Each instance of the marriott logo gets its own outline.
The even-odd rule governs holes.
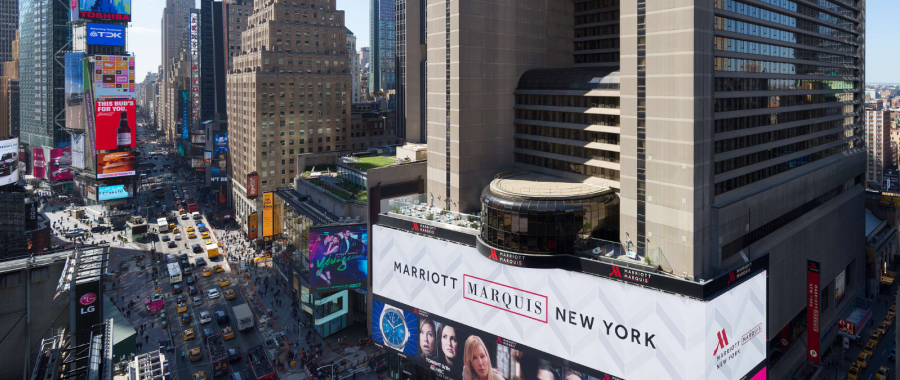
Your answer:
[[[424,234],[430,235],[434,235],[435,233],[435,229],[433,226],[416,223],[413,223],[411,230],[417,232]]]

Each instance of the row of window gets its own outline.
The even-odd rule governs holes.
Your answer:
[[[601,12],[579,16],[575,16],[575,25],[603,22],[612,21],[619,21],[619,10],[610,10],[612,11]]]
[[[804,30],[822,35],[837,38],[849,42],[856,42],[856,37],[854,33],[836,29],[776,12],[763,9],[750,5],[738,2],[734,0],[715,0],[715,8],[727,11],[754,18]]]
[[[589,0],[591,1],[577,2],[575,4],[575,12],[581,12],[590,10],[595,9],[599,9],[616,6],[619,6],[619,0]]]
[[[515,95],[516,104],[527,105],[539,105],[548,106],[596,108],[619,108],[620,100],[618,97],[577,96],[570,95]]]
[[[588,114],[569,112],[543,111],[515,109],[515,115],[516,119],[533,120],[591,125],[619,126],[619,116],[611,115]]]
[[[853,81],[835,80],[785,79],[747,78],[733,78],[717,77],[715,80],[715,91],[768,91],[791,90],[835,90],[856,89],[857,83]]]
[[[730,179],[719,182],[715,184],[715,195],[719,195],[727,192],[784,172],[831,156],[845,151],[850,148],[850,144],[842,144],[842,145],[819,151],[803,157],[797,158],[793,160],[777,164],[763,169]]]
[[[789,95],[787,96],[768,96],[737,98],[719,98],[714,100],[714,112],[723,112],[769,108],[774,108],[816,104],[838,102],[849,102],[854,100],[855,93],[836,93],[834,94]]]
[[[830,63],[852,65],[856,65],[856,58],[842,55],[821,52],[773,45],[722,37],[716,37],[715,44],[716,50],[729,52],[753,54],[784,58],[806,60]]]
[[[853,124],[853,118],[847,118],[845,119],[835,120],[817,123],[780,130],[766,132],[750,135],[721,140],[715,142],[715,153],[722,153],[734,150],[741,149],[758,145],[801,136],[832,129],[841,128],[845,126]]]
[[[853,105],[827,107],[808,110],[784,112],[770,114],[722,119],[715,120],[715,133],[719,133],[780,124],[791,122],[808,120],[816,118],[840,115],[849,115],[855,113]]]
[[[564,155],[574,157],[611,162],[619,162],[619,152],[614,152],[555,143],[525,139],[515,138],[515,144],[516,148],[533,150],[548,153]]]
[[[615,24],[611,25],[596,26],[583,28],[575,28],[575,38],[588,37],[599,36],[618,35],[620,31],[620,24]]]
[[[857,48],[853,45],[827,39],[805,35],[745,22],[716,16],[715,29],[770,39],[783,42],[788,42],[793,43],[837,51],[842,53],[853,54],[857,53]]]
[[[772,74],[803,75],[837,76],[856,77],[858,69],[846,68],[779,62],[721,57],[716,57],[714,70],[720,71],[733,72],[767,73]]]
[[[715,174],[720,174],[780,157],[827,144],[852,136],[853,130],[848,130],[810,139],[786,145],[768,149],[721,161],[715,162]]]
[[[614,63],[619,62],[620,56],[619,52],[611,52],[609,53],[576,54],[574,57],[576,64],[603,63]]]
[[[572,140],[601,143],[615,145],[619,145],[619,134],[589,131],[573,129],[521,124],[516,124],[516,133]]]
[[[619,181],[620,175],[619,170],[597,167],[548,158],[519,153],[515,153],[515,159],[517,163],[532,165],[560,171],[607,179],[614,181]]]
[[[814,8],[788,0],[758,0],[760,1],[811,17],[815,18],[846,29],[855,30],[855,23],[820,11]],[[855,12],[847,8],[841,7],[827,1],[821,0],[818,3],[823,6],[833,6],[830,9],[849,18],[855,17]]]
[[[580,41],[574,42],[574,50],[577,51],[587,50],[604,49],[619,48],[619,38],[610,38],[608,39],[604,39],[585,41]]]

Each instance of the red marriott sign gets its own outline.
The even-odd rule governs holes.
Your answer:
[[[819,261],[808,259],[808,268],[807,272],[808,280],[807,299],[808,329],[808,348],[807,357],[810,362],[820,363],[820,301],[820,274],[821,264]]]

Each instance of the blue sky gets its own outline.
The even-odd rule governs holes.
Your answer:
[[[867,2],[867,42],[866,50],[867,82],[883,82],[900,83],[900,49],[895,41],[891,26],[900,19],[900,7],[895,0],[876,0]],[[137,77],[142,82],[148,71],[156,72],[161,59],[161,43],[160,24],[165,0],[141,0],[132,2],[134,19],[128,33],[128,47],[136,55]],[[345,11],[346,25],[357,36],[357,48],[369,46],[369,0],[337,0],[337,8]]]

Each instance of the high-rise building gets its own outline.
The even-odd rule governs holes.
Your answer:
[[[19,26],[18,13],[18,0],[0,0],[0,63],[13,60],[13,42],[17,37],[17,33]]]
[[[247,175],[258,173],[259,194],[289,185],[295,176],[295,156],[300,153],[331,152],[348,149],[351,79],[344,13],[336,9],[334,0],[326,0],[312,7],[285,0],[257,1],[242,37],[242,54],[236,57],[227,78],[228,128],[233,177],[232,192],[236,218],[246,228],[247,216],[258,209],[255,197],[247,193]]]
[[[396,122],[398,135],[405,138],[411,142],[426,142],[427,132],[426,112],[427,108],[427,97],[425,92],[426,52],[427,48],[426,39],[426,23],[425,18],[426,0],[397,0],[396,23],[397,78],[398,82],[397,91],[397,103]]]
[[[883,183],[883,175],[884,169],[887,169],[897,164],[896,152],[892,148],[894,145],[891,140],[890,117],[890,110],[885,110],[865,109],[865,127],[866,167],[866,181],[867,187],[876,190],[881,190]]]
[[[247,27],[247,20],[252,12],[253,8],[253,1],[247,0],[226,0],[226,12],[227,16],[226,20],[227,32],[227,46],[228,58],[227,67],[230,68],[233,63],[233,57],[241,54],[241,36],[243,32]]]
[[[19,82],[19,73],[18,68],[19,54],[18,31],[15,31],[16,36],[12,43],[12,53],[10,61],[0,63],[0,139],[6,139],[19,136],[20,122],[19,111],[20,113]]]
[[[19,57],[20,95],[20,144],[24,144],[27,150],[33,147],[57,147],[57,144],[71,141],[69,136],[60,126],[65,126],[64,107],[64,67],[56,56],[70,42],[72,33],[69,25],[69,10],[66,4],[44,0],[20,0],[19,5],[19,38],[20,42]]]
[[[381,90],[386,93],[396,88],[396,59],[395,0],[370,0],[370,46],[372,54],[368,74],[368,92],[375,93]]]
[[[359,54],[356,48],[356,37],[347,27],[347,50],[350,56],[350,62],[351,84],[352,88],[351,93],[351,103],[357,103],[360,101],[359,94],[359,79],[360,75],[359,60]]]
[[[370,100],[368,83],[369,81],[369,76],[371,49],[368,47],[363,47],[359,49],[360,62],[359,91],[359,98],[361,102]]]
[[[173,141],[176,128],[176,123],[180,118],[181,97],[180,90],[168,87],[173,83],[180,83],[181,79],[176,77],[177,73],[173,71],[177,61],[182,57],[182,52],[188,48],[188,38],[189,16],[194,6],[194,0],[166,0],[166,8],[164,8],[161,23],[162,38],[161,43],[163,71],[160,80],[161,85],[160,92],[160,100],[159,125],[165,130],[168,141]]]
[[[201,0],[200,15],[200,79],[201,83],[200,90],[201,95],[200,106],[200,121],[214,120],[216,112],[216,92],[215,45],[214,31],[215,33],[214,4],[214,0]]]

